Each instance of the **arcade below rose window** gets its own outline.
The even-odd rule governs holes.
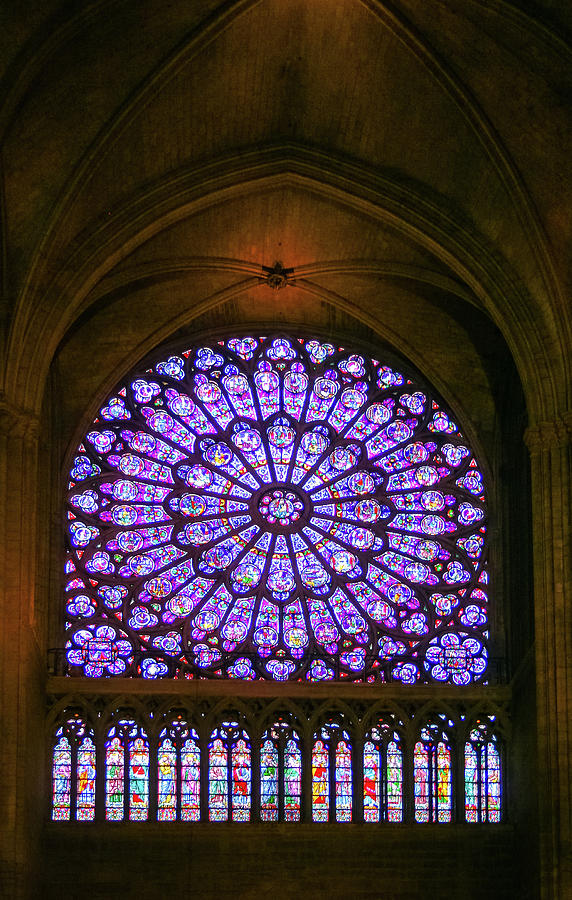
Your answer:
[[[52,747],[52,793],[51,818],[57,822],[252,822],[375,823],[402,824],[499,823],[501,819],[502,758],[498,724],[494,716],[453,721],[441,713],[408,724],[394,714],[373,715],[361,724],[340,712],[320,717],[318,722],[283,713],[258,726],[250,724],[239,714],[209,720],[199,714],[193,723],[183,712],[172,712],[144,722],[118,709],[107,722],[96,714],[93,726],[83,715],[69,711],[54,732]]]

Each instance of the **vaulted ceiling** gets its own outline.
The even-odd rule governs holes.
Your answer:
[[[570,405],[572,183],[569,160],[572,131],[572,11],[567,1],[537,3],[533,17],[522,3],[488,0],[241,0],[223,3],[212,0],[121,0],[74,3],[28,0],[3,10],[2,59],[6,64],[1,87],[5,399],[36,411],[44,398],[48,374],[69,388],[62,398],[62,420],[69,437],[128,366],[171,336],[234,326],[321,329],[367,343],[384,342],[410,359],[473,424],[485,442],[492,439],[503,385],[514,363],[523,382],[530,420],[547,418]],[[265,273],[277,260],[292,271],[286,288],[272,290]]]

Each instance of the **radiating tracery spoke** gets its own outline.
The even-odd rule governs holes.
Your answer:
[[[361,680],[446,681],[461,685],[485,677],[487,636],[486,508],[482,472],[453,420],[429,394],[394,369],[316,340],[277,338],[236,338],[173,355],[136,376],[109,399],[76,451],[69,482],[67,582],[68,660],[71,670],[91,675],[218,677],[327,680],[339,677]]]

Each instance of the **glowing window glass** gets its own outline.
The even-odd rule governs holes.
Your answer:
[[[57,820],[69,820],[71,813],[71,748],[69,738],[63,735],[61,731],[53,751],[52,785],[52,819]]]
[[[52,757],[52,819],[59,821],[74,819],[80,822],[90,822],[95,816],[95,747],[93,731],[79,716],[73,715],[57,731]]]
[[[480,722],[471,730],[468,740],[465,744],[465,817],[467,822],[485,822],[496,823],[501,821],[501,762],[497,739],[489,723]]]
[[[57,730],[52,759],[52,819],[63,820],[92,821],[95,816],[96,753],[93,732],[79,716],[72,716]]]
[[[314,736],[314,742],[312,750],[312,817],[314,822],[325,822],[329,821],[346,822],[352,821],[352,788],[353,784],[352,763],[352,747],[349,735],[337,722],[331,721],[323,726]]]
[[[76,450],[69,475],[66,567],[67,661],[70,673],[94,677],[119,676],[300,680],[423,681],[464,685],[484,679],[487,661],[486,501],[481,468],[453,418],[424,386],[388,365],[315,339],[237,337],[179,351],[134,374],[108,398]]]
[[[415,817],[416,822],[450,822],[452,815],[452,785],[451,752],[448,736],[438,724],[432,723],[421,729],[420,738],[416,743],[414,749],[414,771]]]
[[[260,759],[261,771],[261,820],[266,821],[300,821],[301,810],[302,760],[298,734],[286,722],[282,721],[276,723],[263,734]]]
[[[363,757],[364,818],[365,822],[401,822],[403,815],[403,761],[400,735],[387,722],[381,722],[376,726],[370,729],[366,736]]]
[[[121,821],[127,819],[134,821],[145,821],[148,817],[149,793],[149,746],[145,732],[133,720],[125,719],[119,721],[110,729],[105,747],[106,771],[106,818],[111,821]]]
[[[313,746],[312,753],[312,817],[314,822],[327,822],[329,818],[329,757],[327,745],[321,740],[316,740]]]
[[[225,722],[213,732],[209,746],[209,767],[208,771],[209,791],[209,821],[225,821],[244,822],[250,820],[251,808],[251,789],[252,771],[250,741],[245,731],[235,722]]]
[[[200,752],[197,732],[179,717],[160,733],[158,751],[158,820],[163,821],[198,821],[200,817]]]

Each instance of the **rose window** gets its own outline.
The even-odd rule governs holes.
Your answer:
[[[487,637],[486,506],[481,468],[451,415],[423,386],[391,366],[318,340],[276,338],[235,338],[182,351],[137,372],[107,400],[76,451],[70,473],[67,521],[69,544],[66,566],[67,662],[72,675],[300,680],[436,681],[466,684],[485,677]]]

